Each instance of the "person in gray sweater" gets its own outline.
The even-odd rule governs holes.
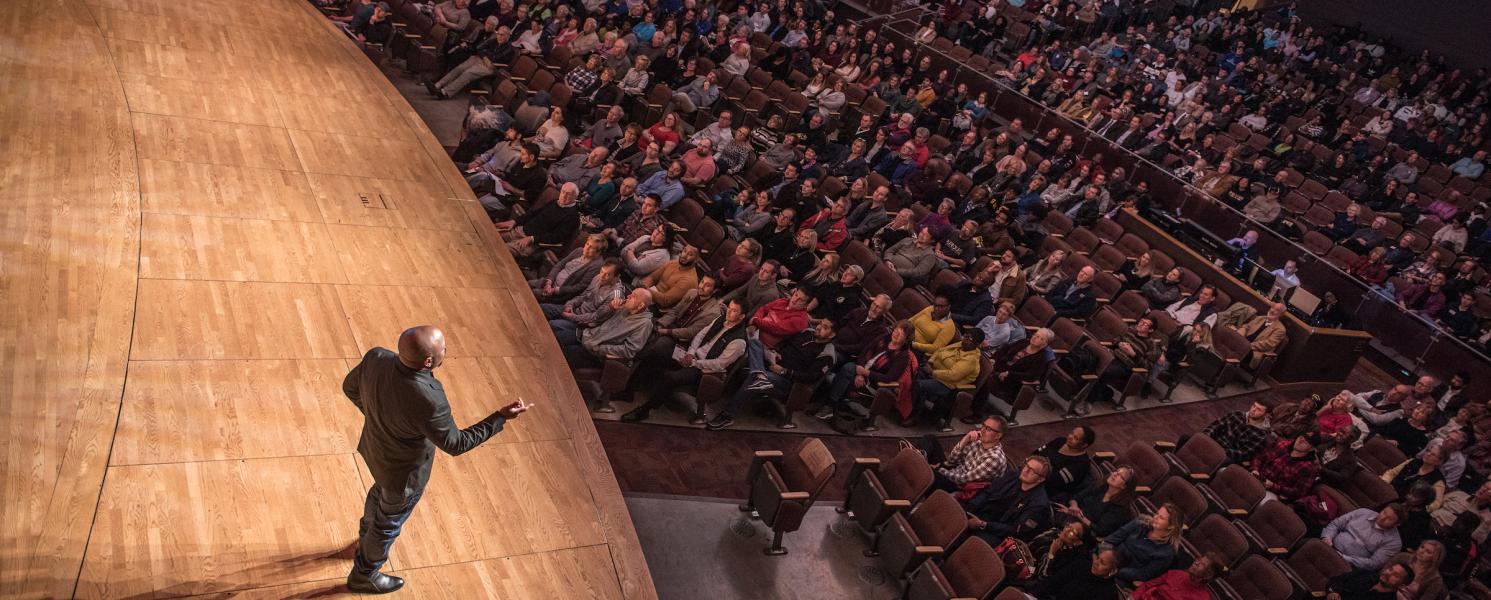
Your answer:
[[[937,264],[933,235],[930,229],[924,227],[919,230],[915,236],[904,239],[887,248],[883,256],[887,264],[905,279],[915,281],[923,281]]]
[[[747,283],[731,291],[721,298],[721,305],[725,305],[734,300],[739,300],[743,304],[747,314],[754,314],[757,309],[783,296],[782,288],[778,284],[777,276],[780,264],[777,260],[767,259],[760,266],[755,277]]]
[[[582,246],[572,251],[556,262],[546,277],[527,281],[539,303],[556,304],[566,302],[587,289],[600,269],[604,259],[603,254],[607,247],[609,240],[601,234],[590,234]]]
[[[584,291],[563,304],[541,303],[540,307],[551,329],[560,345],[578,344],[578,330],[594,326],[608,319],[627,294],[627,288],[619,278],[623,266],[617,258],[605,260]]]
[[[583,330],[578,337],[578,343],[560,346],[565,358],[572,369],[601,367],[606,359],[630,360],[641,350],[652,333],[653,317],[648,309],[652,303],[652,294],[646,288],[635,288],[610,317],[593,328]]]

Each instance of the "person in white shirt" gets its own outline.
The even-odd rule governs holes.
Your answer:
[[[1181,300],[1167,307],[1166,311],[1182,326],[1190,326],[1197,322],[1201,322],[1211,326],[1215,326],[1217,311],[1213,305],[1215,298],[1215,288],[1209,284],[1205,284],[1192,296]]]
[[[1288,259],[1282,267],[1274,270],[1270,273],[1275,277],[1274,287],[1282,290],[1298,286],[1301,283],[1297,274],[1298,267],[1296,259]]]

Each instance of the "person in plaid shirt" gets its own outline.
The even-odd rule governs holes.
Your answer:
[[[960,491],[966,483],[986,482],[1004,475],[1009,467],[1001,442],[1007,425],[998,417],[988,417],[981,426],[967,433],[944,457],[935,439],[929,436],[922,450],[934,468],[934,487],[951,492]]]
[[[1262,481],[1267,492],[1281,501],[1291,502],[1308,493],[1316,481],[1320,469],[1315,450],[1319,438],[1317,433],[1309,432],[1290,439],[1276,440],[1259,453],[1253,464],[1253,473]]]
[[[587,59],[584,65],[575,68],[565,75],[564,81],[572,91],[574,97],[588,96],[597,86],[600,64],[600,56],[592,53]]]
[[[1267,439],[1270,429],[1267,406],[1259,402],[1254,402],[1246,412],[1236,411],[1224,415],[1204,428],[1203,432],[1224,448],[1229,463],[1246,464],[1262,448]]]

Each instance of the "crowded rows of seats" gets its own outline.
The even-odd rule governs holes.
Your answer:
[[[1156,164],[1262,224],[1300,243],[1304,249],[1380,290],[1389,298],[1460,338],[1482,345],[1491,299],[1486,292],[1486,201],[1491,198],[1491,173],[1485,173],[1485,78],[1443,78],[1449,67],[1412,56],[1390,57],[1387,63],[1369,51],[1346,57],[1344,72],[1379,76],[1347,79],[1333,90],[1319,69],[1332,63],[1312,30],[1265,12],[1241,22],[1263,30],[1273,44],[1257,48],[1232,45],[1238,36],[1196,35],[1217,25],[1203,16],[1167,22],[1169,29],[1130,30],[1127,36],[1082,36],[1062,28],[1037,34],[1026,31],[974,58],[1010,58],[1001,83],[1028,94],[1109,139],[1117,148]],[[937,34],[949,34],[966,43],[969,30],[944,16],[908,36],[977,73],[986,70],[968,59],[969,49]],[[1154,63],[1150,85],[1083,78],[1092,57],[1106,50],[1117,65]],[[1229,76],[1241,72],[1281,84],[1288,94],[1258,94],[1259,89]],[[1026,9],[1004,7],[995,12],[1017,22],[1036,22],[1042,17]],[[1214,91],[1217,85],[1237,87],[1239,97]],[[1302,50],[1320,62],[1296,63]],[[1056,144],[1062,132],[1051,129],[1046,145]],[[1343,32],[1321,32],[1344,41]],[[967,8],[960,16],[977,19]]]
[[[1118,453],[1092,450],[1099,433],[1082,424],[1019,461],[1005,455],[1001,441],[1007,424],[992,417],[944,453],[935,441],[903,446],[895,456],[853,459],[839,511],[868,537],[865,556],[902,586],[908,598],[988,598],[1004,587],[1041,599],[1206,597],[1285,600],[1310,597],[1443,599],[1453,590],[1471,597],[1487,597],[1481,556],[1491,527],[1491,483],[1486,479],[1491,421],[1484,403],[1471,403],[1451,384],[1439,388],[1433,380],[1358,394],[1344,391],[1327,401],[1315,396],[1270,407],[1261,402],[1222,416],[1194,434],[1175,440],[1135,441]],[[797,529],[839,466],[819,440],[808,438],[792,451],[758,451],[746,475],[751,498],[742,506],[775,532],[768,554],[784,554],[783,536]],[[1397,410],[1414,416],[1382,418]]]

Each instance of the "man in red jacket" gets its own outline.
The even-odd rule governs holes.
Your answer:
[[[750,324],[759,334],[760,343],[768,349],[775,349],[782,340],[807,328],[810,321],[808,310],[811,299],[805,290],[798,288],[788,297],[778,299],[768,303],[757,310],[752,317]]]

